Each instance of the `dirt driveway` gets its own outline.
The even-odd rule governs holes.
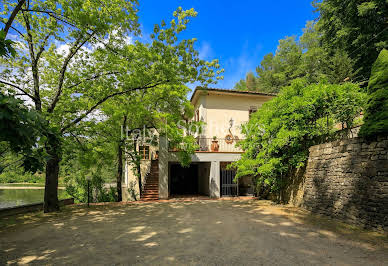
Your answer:
[[[308,265],[312,264],[349,265],[388,265],[388,241],[386,236],[357,229],[309,214],[299,209],[280,206],[272,206],[269,202],[234,200],[200,200],[190,201],[132,204],[113,204],[101,206],[93,206],[89,209],[83,206],[68,207],[60,213],[47,215],[41,214],[33,214],[5,219],[0,217],[0,264],[27,263],[33,264],[102,265],[133,264],[146,265],[199,265]]]

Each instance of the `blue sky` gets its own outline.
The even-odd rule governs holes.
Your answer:
[[[172,19],[172,12],[179,6],[185,9],[193,8],[198,12],[198,16],[191,21],[183,37],[188,38],[198,38],[197,49],[203,59],[211,60],[216,58],[220,60],[221,67],[225,69],[224,80],[220,81],[214,87],[231,89],[237,81],[244,77],[248,71],[253,71],[260,62],[265,54],[275,51],[279,40],[287,36],[300,35],[307,20],[314,20],[317,16],[311,4],[311,0],[302,0],[292,1],[288,0],[266,1],[258,1],[200,0],[140,0],[139,13],[143,34],[147,35],[153,31],[153,25],[159,23],[163,19],[167,22]]]

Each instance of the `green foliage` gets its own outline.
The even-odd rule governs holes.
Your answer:
[[[296,78],[304,77],[312,84],[325,79],[334,84],[341,84],[345,79],[363,83],[369,79],[372,65],[377,58],[380,51],[388,48],[388,32],[387,27],[388,15],[388,5],[386,0],[371,0],[367,1],[357,0],[342,1],[336,0],[314,0],[313,4],[319,13],[319,17],[316,23],[308,22],[304,31],[298,42],[292,37],[288,37],[280,41],[275,55],[271,54],[266,55],[257,69],[257,87],[253,90],[267,92],[278,92],[283,86],[287,86]],[[234,88],[242,90],[250,89],[239,82]]]
[[[256,86],[257,88],[256,79],[253,73],[251,72],[249,72],[246,77],[246,89],[251,91],[255,90]]]
[[[0,174],[0,183],[35,183],[44,184],[45,180],[44,175],[35,173],[36,174],[34,174],[27,172],[22,172],[20,168],[16,168],[11,170],[5,171]]]
[[[38,170],[43,170],[44,162],[44,154],[42,149],[37,148],[38,141],[42,142],[45,132],[45,121],[38,113],[33,110],[30,110],[23,105],[23,101],[17,99],[11,95],[5,95],[0,92],[0,142],[4,142],[0,146],[4,149],[0,150],[2,156],[7,152],[12,152],[16,155],[22,156],[21,161],[25,171],[35,172]],[[0,174],[8,163],[4,163],[4,155],[0,161]]]
[[[388,5],[386,0],[371,0],[367,1],[359,0],[340,1],[336,0],[315,0],[313,3],[319,12],[318,29],[321,34],[321,39],[323,45],[330,55],[339,49],[344,50],[355,63],[355,70],[359,70],[357,80],[364,81],[368,80],[370,75],[372,65],[381,50],[388,47],[388,33],[387,29],[388,11]]]
[[[388,50],[383,49],[380,54],[373,66],[371,76],[369,81],[368,90],[369,99],[365,114],[365,122],[360,131],[360,135],[366,137],[371,137],[381,135],[388,134]]]
[[[290,86],[283,89],[277,97],[266,103],[253,115],[248,123],[242,129],[246,138],[239,143],[244,151],[241,159],[232,165],[237,168],[236,178],[249,175],[257,177],[259,186],[264,185],[270,186],[272,191],[279,191],[284,184],[284,177],[293,169],[298,168],[304,165],[308,156],[308,148],[335,135],[334,125],[338,123],[345,124],[348,129],[352,127],[354,120],[359,114],[364,104],[365,93],[360,92],[358,86],[350,83],[346,83],[342,85],[331,85],[324,83],[306,86],[307,81],[297,80]]]
[[[68,1],[36,0],[26,2],[24,8],[30,10],[18,13],[14,22],[20,32],[15,60],[0,59],[2,66],[0,74],[1,91],[5,93],[15,92],[28,98],[34,108],[47,121],[51,134],[50,141],[41,144],[48,154],[47,160],[55,164],[63,158],[61,173],[71,180],[82,180],[88,171],[95,172],[98,167],[81,160],[86,157],[108,149],[114,154],[120,130],[116,127],[126,111],[131,129],[149,125],[153,123],[160,124],[164,117],[171,119],[175,125],[171,124],[171,131],[181,131],[173,127],[178,126],[176,119],[182,112],[180,105],[182,101],[165,101],[164,97],[170,98],[181,97],[184,84],[198,82],[204,85],[212,84],[222,78],[220,66],[217,60],[209,62],[198,58],[199,53],[194,48],[196,39],[185,39],[180,36],[197,13],[193,9],[185,10],[177,8],[170,23],[163,22],[156,26],[148,41],[141,42],[136,38],[139,33],[137,1],[127,0],[82,0]],[[5,7],[0,13],[2,20],[7,19],[16,2],[3,1]],[[115,155],[107,154],[107,162],[99,162],[101,166],[114,165]],[[111,142],[103,143],[108,137],[99,137],[100,132],[108,135],[113,133]],[[108,118],[106,123],[100,123],[110,129],[102,131],[98,119],[103,121]],[[127,96],[119,104],[113,100],[121,96]],[[57,209],[54,197],[47,206],[53,205],[53,210]],[[109,109],[109,104],[117,104],[116,108]],[[119,109],[129,103],[129,108]],[[175,111],[169,113],[168,107]],[[191,142],[190,137],[184,138]],[[50,173],[55,178],[56,173]],[[149,107],[152,102],[154,107]]]
[[[16,51],[13,46],[14,46],[15,43],[11,40],[5,38],[6,36],[4,30],[0,30],[0,57],[4,57],[6,58],[13,57],[16,55]]]
[[[265,55],[259,66],[256,69],[257,77],[250,73],[247,74],[246,80],[242,80],[235,85],[235,89],[268,92],[278,92],[284,87],[290,85],[292,81],[299,78],[303,78],[310,84],[314,84],[324,80],[336,84],[343,83],[345,79],[352,79],[356,74],[353,70],[353,62],[343,50],[336,50],[333,54],[329,55],[325,48],[321,45],[320,34],[315,23],[308,21],[303,31],[303,35],[298,39],[295,37],[290,37],[280,40],[275,55],[271,53]],[[250,81],[248,87],[248,77]]]
[[[90,191],[89,200],[91,202],[112,202],[116,201],[116,188],[112,187],[106,188],[104,179],[99,172],[96,172],[91,175],[89,190]],[[85,176],[79,173],[76,173],[72,175],[65,178],[66,190],[67,194],[74,198],[78,202],[84,203],[88,201],[88,182]]]

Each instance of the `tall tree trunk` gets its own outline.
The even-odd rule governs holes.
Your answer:
[[[142,194],[142,185],[141,168],[141,161],[139,159],[137,149],[137,137],[134,142],[134,152],[136,160],[135,161],[137,174],[139,187],[139,195],[141,198]]]
[[[139,190],[140,198],[142,195],[142,182],[141,169],[140,160],[137,164],[138,179],[139,187],[140,188]]]
[[[59,210],[58,195],[58,185],[59,169],[59,165],[61,158],[60,139],[56,136],[52,134],[48,136],[48,140],[46,146],[46,151],[49,155],[49,159],[47,160],[46,169],[45,189],[44,198],[44,213],[51,212]]]
[[[124,132],[124,136],[121,136],[120,139],[118,146],[118,159],[117,176],[117,180],[116,178],[117,184],[117,202],[121,202],[122,200],[122,188],[123,168],[123,148],[125,141],[127,133],[126,132],[127,120],[127,116],[125,115],[124,114],[122,128],[125,129],[120,132]]]
[[[118,147],[118,160],[117,175],[117,179],[116,177],[117,183],[117,202],[121,202],[122,200],[122,185],[123,167],[123,152],[122,141],[120,141]]]

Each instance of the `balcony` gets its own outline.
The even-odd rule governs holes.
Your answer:
[[[211,138],[197,138],[197,142],[199,146],[198,150],[195,152],[212,153],[242,153],[243,151],[240,147],[236,147],[237,142],[242,140],[239,140],[233,139],[233,141],[226,139],[216,139],[215,141]],[[175,152],[179,150],[180,149],[174,148],[170,148],[169,151],[171,152]],[[213,146],[213,142],[215,142],[214,144]]]

